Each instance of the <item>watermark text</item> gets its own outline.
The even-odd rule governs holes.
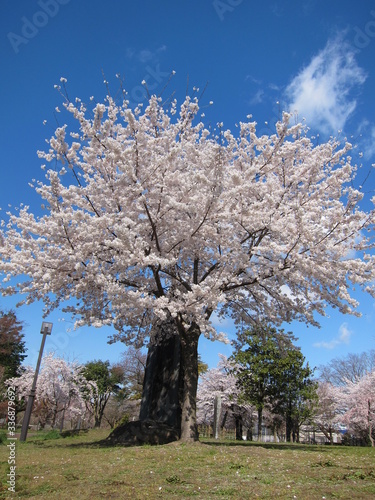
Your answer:
[[[21,19],[21,25],[20,32],[17,33],[13,32],[8,32],[7,37],[15,53],[18,54],[22,46],[28,44],[30,40],[34,38],[38,34],[40,29],[46,26],[51,18],[55,17],[59,11],[61,5],[65,5],[71,1],[69,0],[38,0],[37,4],[41,8],[30,17],[23,16]]]
[[[16,395],[14,386],[9,386],[7,390],[8,405],[7,418],[7,439],[8,459],[9,471],[7,474],[7,479],[8,491],[15,493],[16,489],[16,443],[17,439],[15,435],[16,429]]]

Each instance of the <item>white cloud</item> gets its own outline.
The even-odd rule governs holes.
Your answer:
[[[347,323],[342,323],[339,328],[339,333],[338,337],[335,338],[328,342],[324,342],[324,341],[313,344],[313,346],[318,348],[333,349],[338,346],[342,344],[344,344],[348,345],[350,342],[350,338],[353,332],[352,331],[348,329],[348,327]]]
[[[363,152],[364,156],[367,160],[375,156],[375,125],[371,124],[368,119],[364,119],[361,123],[358,128],[358,132],[361,137],[358,142],[360,147]]]
[[[351,47],[344,41],[341,35],[327,42],[326,47],[313,57],[308,66],[302,69],[298,75],[291,81],[286,90],[287,100],[291,112],[297,111],[300,118],[306,118],[307,125],[324,133],[335,134],[344,128],[347,121],[356,108],[357,102],[353,94],[365,81],[366,75],[363,69],[359,67],[355,59],[355,54]]]
[[[375,156],[375,126],[372,126],[371,129],[370,133],[368,136],[368,140],[365,145],[365,150],[364,152],[366,157],[371,157]]]
[[[280,87],[277,85],[273,83],[271,83],[268,86],[271,90],[276,91],[280,92],[278,91],[280,91]]]
[[[344,323],[340,326],[339,331],[340,335],[339,336],[340,343],[344,343],[348,345],[350,342],[350,338],[353,332],[352,331],[348,329],[348,325],[345,323]]]
[[[264,90],[260,89],[259,89],[249,101],[250,106],[251,105],[254,105],[262,103],[265,94]]]
[[[258,79],[253,76],[249,74],[250,75],[246,75],[245,80],[245,81],[249,81],[254,84],[258,85],[262,85],[262,80],[260,79]]]
[[[167,46],[166,45],[162,45],[155,51],[158,53],[163,52],[167,50]]]

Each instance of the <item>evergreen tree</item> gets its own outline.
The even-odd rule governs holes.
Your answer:
[[[292,342],[296,340],[290,331],[286,333],[267,324],[263,323],[254,326],[250,329],[239,334],[239,340],[235,344],[235,351],[232,358],[236,365],[235,372],[237,379],[237,383],[241,390],[243,400],[252,404],[256,407],[258,414],[258,441],[261,436],[262,419],[264,407],[268,404],[272,412],[284,416],[286,423],[286,437],[289,442],[293,431],[298,435],[300,423],[306,419],[310,413],[310,403],[315,397],[315,385],[311,379],[312,371],[308,365],[304,366],[305,359],[299,349]]]
[[[272,405],[272,411],[277,414],[281,415],[285,418],[286,428],[286,440],[291,442],[291,435],[294,441],[299,441],[299,431],[301,424],[307,420],[312,414],[315,402],[317,401],[317,384],[312,380],[313,370],[309,367],[308,362],[305,366],[305,358],[298,347],[292,346],[291,348],[280,352],[280,357],[276,364],[274,373]]]
[[[22,334],[23,324],[17,318],[13,311],[7,312],[0,312],[0,365],[3,369],[3,380],[19,375],[18,371],[22,363],[26,356],[25,351],[25,343],[23,340],[24,335]]]
[[[7,410],[7,403],[5,381],[11,378],[19,376],[20,367],[26,356],[25,352],[26,350],[22,332],[23,324],[17,318],[13,311],[5,312],[0,311],[0,316],[0,414],[5,417]],[[20,405],[17,401],[17,412],[21,409]]]

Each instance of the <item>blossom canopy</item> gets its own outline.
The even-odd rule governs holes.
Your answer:
[[[198,121],[199,101],[188,96],[178,109],[176,100],[168,105],[155,96],[150,97],[147,107],[130,108],[125,100],[119,105],[109,95],[104,102],[88,107],[78,99],[64,103],[71,125],[57,128],[46,152],[38,153],[49,165],[43,182],[36,182],[35,189],[44,201],[44,213],[36,217],[27,206],[12,215],[0,235],[1,270],[4,276],[2,294],[24,293],[26,302],[43,299],[47,312],[61,305],[76,316],[78,325],[115,325],[115,337],[130,342],[142,342],[156,321],[174,318],[187,325],[196,324],[207,337],[214,338],[218,336],[210,321],[212,313],[231,316],[236,321],[250,322],[260,317],[274,323],[295,320],[317,323],[313,312],[323,313],[327,305],[339,308],[343,313],[354,313],[357,303],[351,294],[351,287],[358,285],[374,295],[373,212],[360,209],[362,193],[351,185],[356,171],[349,156],[350,144],[341,145],[333,139],[315,146],[302,124],[291,124],[291,115],[284,113],[273,134],[258,136],[255,121],[240,122],[237,136],[220,125],[215,132]]]

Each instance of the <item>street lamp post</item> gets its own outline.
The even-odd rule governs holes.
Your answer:
[[[30,391],[21,430],[20,441],[25,441],[27,436],[28,428],[30,420],[33,405],[36,391],[36,385],[39,371],[44,348],[46,336],[51,334],[53,324],[49,322],[43,322],[41,328],[41,332],[40,332],[43,336],[39,353],[39,355],[35,372],[32,387]]]

